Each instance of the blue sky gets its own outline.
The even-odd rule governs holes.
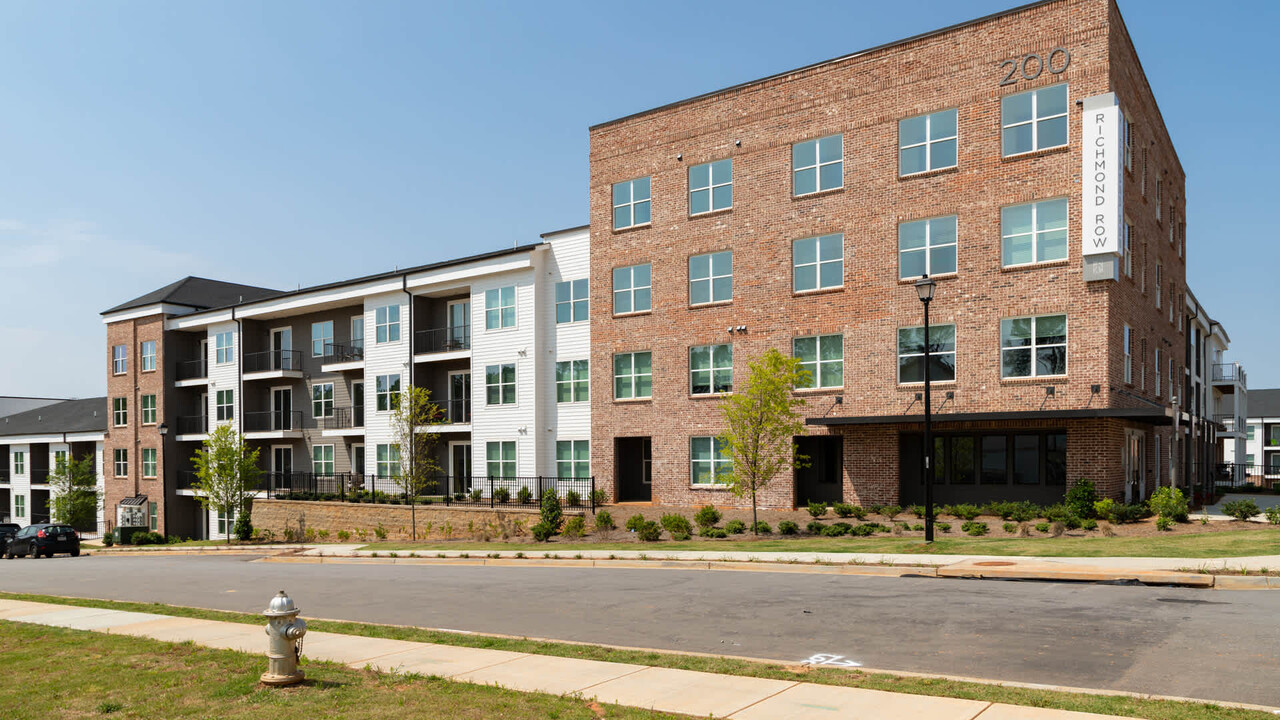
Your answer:
[[[87,396],[104,392],[106,364],[101,310],[191,273],[284,289],[506,246],[587,221],[588,125],[1007,8],[1013,0],[917,0],[913,3],[716,1],[647,3],[553,2],[17,2],[0,3],[0,371],[0,395]],[[1280,165],[1275,94],[1268,91],[1280,5],[1267,2],[1226,2],[1207,12],[1202,2],[1122,0],[1121,7],[1187,173],[1189,279],[1195,293],[1233,337],[1233,356],[1247,365],[1252,388],[1280,385],[1280,369],[1267,360],[1280,346],[1265,320],[1275,228],[1264,224],[1276,202],[1272,171]]]

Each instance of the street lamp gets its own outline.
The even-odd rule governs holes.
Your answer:
[[[931,421],[929,312],[929,305],[934,295],[936,283],[926,273],[914,284],[924,309],[924,331],[923,335],[924,357],[924,410],[925,414],[923,463],[925,490],[925,543],[932,543],[934,539],[934,520],[932,462],[933,447]]]

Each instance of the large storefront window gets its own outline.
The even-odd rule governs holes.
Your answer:
[[[983,502],[998,499],[1027,499],[1039,502],[1058,502],[1066,488],[1066,432],[1061,430],[1023,431],[1001,431],[936,434],[933,439],[933,471],[936,503]],[[901,504],[919,503],[923,496],[923,478],[921,464],[924,437],[916,432],[900,436]]]

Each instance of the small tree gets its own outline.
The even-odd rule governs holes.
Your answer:
[[[784,356],[777,349],[770,349],[764,355],[750,362],[747,381],[723,402],[722,413],[727,430],[717,438],[725,447],[732,461],[731,467],[719,473],[718,480],[728,485],[730,491],[739,498],[751,497],[753,533],[757,527],[757,495],[779,472],[807,466],[807,457],[798,454],[794,438],[804,432],[803,420],[797,409],[806,403],[792,391],[811,375],[801,367],[798,359]]]
[[[411,538],[416,540],[416,497],[427,491],[434,492],[438,484],[437,476],[442,470],[436,458],[436,451],[440,435],[432,430],[432,426],[443,422],[444,413],[441,408],[432,401],[430,391],[426,388],[409,385],[401,395],[393,395],[393,409],[391,417],[392,430],[400,453],[400,466],[396,484],[406,495],[411,508]]]
[[[101,506],[101,495],[98,490],[94,458],[93,454],[87,454],[81,459],[59,457],[55,467],[48,477],[48,481],[52,488],[51,513],[54,520],[77,528],[82,528],[96,522],[98,510]]]
[[[196,481],[192,484],[198,500],[206,510],[213,510],[222,515],[227,515],[234,511],[242,514],[248,510],[247,501],[256,488],[261,472],[259,468],[259,448],[247,449],[242,436],[229,425],[224,424],[215,428],[192,459],[195,466]],[[228,527],[227,544],[231,542],[232,530]]]

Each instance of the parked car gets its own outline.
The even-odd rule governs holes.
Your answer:
[[[22,527],[15,523],[0,523],[0,556],[3,556],[10,540]]]
[[[33,558],[51,557],[56,553],[68,553],[74,557],[80,555],[80,538],[75,529],[67,525],[40,523],[30,525],[20,530],[11,538],[5,551],[5,557],[9,559],[20,556],[29,556]]]

